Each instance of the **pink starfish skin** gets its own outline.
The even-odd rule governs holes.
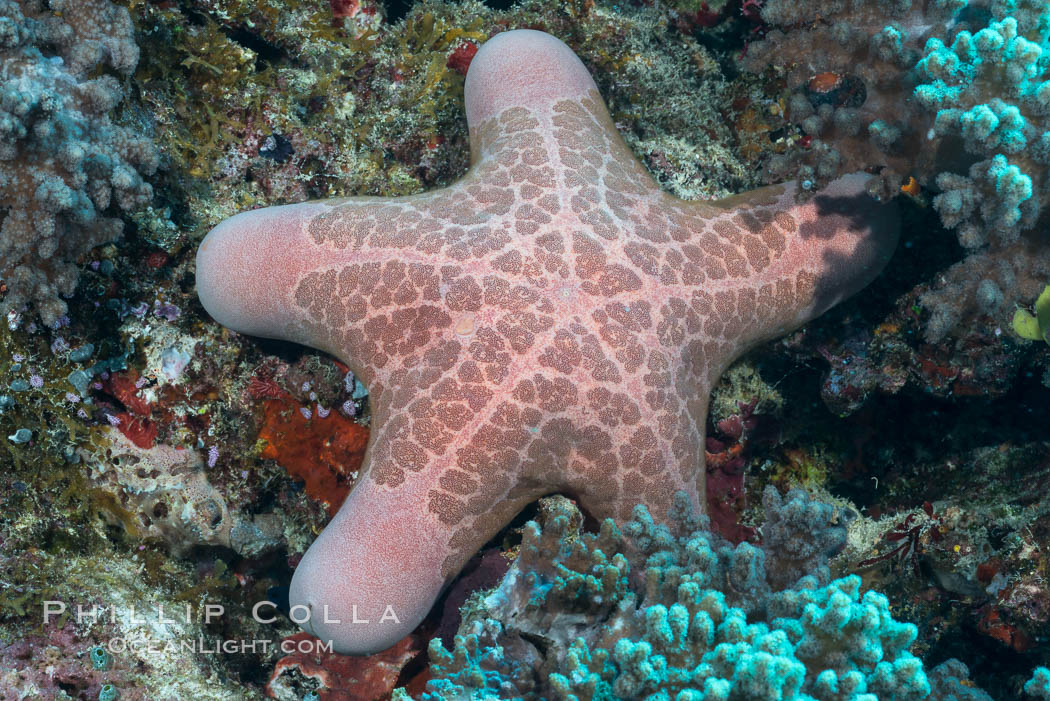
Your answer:
[[[897,214],[864,195],[864,174],[843,177],[805,204],[796,204],[794,184],[769,187],[713,203],[681,201],[662,191],[619,137],[587,69],[564,43],[542,32],[519,30],[499,34],[478,50],[464,86],[473,164],[465,176],[449,188],[401,198],[351,198],[274,207],[242,213],[218,225],[200,245],[196,281],[203,306],[217,321],[242,333],[285,339],[325,350],[347,364],[369,386],[374,425],[362,477],[334,518],[306,554],[291,581],[292,618],[312,617],[304,627],[344,653],[365,654],[388,648],[413,629],[470,556],[531,501],[550,492],[571,493],[594,517],[625,520],[639,501],[656,514],[666,514],[675,490],[685,490],[698,510],[705,503],[704,430],[710,389],[733,358],[812,319],[874,279],[897,242]]]

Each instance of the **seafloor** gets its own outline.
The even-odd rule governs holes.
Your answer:
[[[803,328],[754,351],[732,366],[713,393],[707,431],[711,526],[731,542],[762,542],[763,490],[800,488],[852,515],[830,570],[886,595],[893,618],[918,626],[911,652],[931,668],[953,657],[969,668],[962,690],[984,689],[995,699],[1021,698],[1035,668],[1050,665],[1050,300],[1050,247],[1045,210],[1050,131],[1050,9],[1042,2],[943,2],[611,0],[386,3],[364,0],[95,0],[82,3],[0,0],[0,219],[0,295],[5,305],[0,350],[0,699],[369,699],[473,696],[426,683],[454,669],[497,669],[466,653],[454,663],[427,647],[435,637],[452,649],[461,606],[498,584],[534,518],[549,526],[570,507],[554,498],[532,506],[491,543],[417,631],[389,652],[363,659],[281,652],[276,643],[301,633],[286,617],[262,624],[245,614],[257,600],[280,599],[300,558],[354,484],[369,436],[368,389],[324,352],[232,333],[215,323],[196,300],[195,249],[210,227],[244,209],[334,196],[411,194],[455,182],[470,163],[462,85],[477,45],[508,28],[541,29],[564,40],[591,70],[621,134],[660,184],[682,199],[714,199],[796,176],[815,188],[842,172],[867,170],[902,208],[902,240],[884,273],[864,291]],[[79,110],[78,138],[122,153],[128,186],[112,175],[113,201],[71,175],[43,129],[15,127],[63,109]],[[88,191],[108,236],[39,193],[46,177]],[[999,33],[952,64],[924,42],[933,35],[952,47],[961,30],[988,27]],[[681,685],[655,665],[643,698],[674,698]],[[506,698],[512,686],[475,676],[475,698]],[[33,250],[42,235],[24,223],[50,220],[58,250]],[[632,698],[615,685],[619,661],[604,692],[558,698]],[[562,669],[554,651],[535,674]],[[205,604],[222,605],[227,613],[205,621]],[[76,42],[107,47],[86,59]],[[72,95],[56,109],[40,95]],[[103,613],[78,619],[76,605]],[[46,24],[70,26],[74,41]],[[739,690],[733,698],[774,698]],[[44,620],[57,601],[66,609]]]

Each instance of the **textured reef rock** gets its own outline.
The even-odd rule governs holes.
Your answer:
[[[0,553],[0,566],[6,571],[25,566],[46,570],[47,575],[32,594],[53,601],[49,621],[42,626],[42,608],[34,604],[29,614],[32,622],[15,635],[8,635],[10,608],[0,615],[0,624],[5,634],[0,643],[0,698],[7,700],[88,701],[117,697],[99,694],[107,685],[123,701],[176,701],[184,699],[261,699],[263,694],[232,677],[228,657],[214,653],[222,640],[215,635],[214,625],[206,625],[199,609],[186,609],[202,595],[198,591],[188,596],[169,585],[174,581],[190,578],[180,567],[167,562],[158,568],[157,557],[148,551],[75,555],[55,559],[38,551],[22,554],[16,562]],[[238,634],[247,638],[267,636],[258,626]],[[213,602],[218,596],[215,590],[206,596]],[[56,611],[59,602],[67,607],[60,613]],[[78,604],[83,611],[78,620]],[[191,652],[198,645],[201,653]]]
[[[873,586],[909,609],[908,617],[921,628],[923,645],[939,657],[951,655],[965,658],[977,678],[996,672],[986,664],[982,648],[995,649],[1000,665],[1005,658],[1022,669],[1045,660],[1042,642],[1050,633],[1050,597],[1046,575],[1050,567],[1044,544],[1050,533],[1050,505],[1043,486],[1050,477],[1050,442],[1036,442],[1021,446],[999,444],[963,451],[957,436],[947,435],[945,441],[957,447],[951,457],[933,462],[911,459],[896,473],[879,472],[880,487],[888,483],[894,486],[853,525],[843,558]],[[926,500],[921,507],[910,508],[915,499]]]
[[[705,522],[690,515],[687,499],[678,500],[668,526],[656,524],[643,506],[621,531],[608,519],[597,534],[580,533],[581,515],[565,498],[548,499],[542,525],[527,523],[519,557],[499,587],[470,609],[451,652],[434,640],[430,649],[434,677],[422,698],[443,701],[475,695],[530,699],[793,699],[949,698],[930,686],[957,684],[967,669],[958,662],[927,675],[920,660],[907,651],[916,638],[916,627],[893,620],[885,597],[873,590],[861,594],[858,576],[831,580],[826,561],[844,545],[849,513],[812,500],[799,489],[783,498],[770,486],[763,497],[768,518],[761,548],[745,543],[734,546],[707,531]]]
[[[122,525],[137,539],[155,538],[167,544],[174,554],[184,556],[193,548],[201,546],[225,546],[245,557],[256,557],[275,550],[283,544],[283,528],[279,515],[272,513],[250,515],[241,511],[231,512],[221,492],[208,481],[204,460],[198,451],[162,445],[146,448],[137,446],[114,426],[106,432],[110,444],[98,451],[84,453],[93,485],[111,497],[106,512],[115,523]]]
[[[317,640],[307,633],[300,632],[286,638],[281,644],[296,651],[278,660],[266,688],[267,697],[282,701],[300,701],[313,691],[319,701],[381,701],[389,698],[405,665],[417,657],[421,649],[419,640],[414,636],[407,636],[388,650],[366,657],[349,656],[314,649],[313,643]],[[297,648],[303,644],[305,652]]]
[[[139,56],[128,11],[105,0],[51,0],[49,10],[36,1],[0,0],[0,265],[0,275],[8,287],[2,310],[17,314],[32,303],[46,324],[52,325],[66,313],[66,304],[59,297],[71,295],[78,279],[76,259],[95,246],[119,238],[124,225],[115,212],[128,213],[146,205],[153,197],[152,187],[141,179],[158,169],[159,155],[151,141],[137,130],[112,124],[109,115],[125,95],[120,83],[106,68],[126,77],[135,69]]]
[[[173,448],[165,445],[144,449],[135,445],[114,427],[107,434],[113,445],[106,447],[100,460],[88,462],[95,484],[112,495],[121,508],[134,515],[130,523],[141,522],[141,537],[158,538],[168,543],[175,553],[182,553],[196,545],[231,545],[232,520],[226,503],[221,494],[208,482],[203,470],[205,464],[197,451]]]

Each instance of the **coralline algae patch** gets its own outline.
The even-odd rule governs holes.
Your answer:
[[[388,650],[366,657],[357,657],[317,651],[302,652],[297,649],[301,643],[305,649],[312,648],[315,639],[307,633],[297,633],[285,639],[282,643],[297,650],[279,660],[266,687],[268,697],[282,701],[296,701],[313,698],[323,701],[371,701],[387,698],[396,685],[402,671],[422,650],[420,642],[415,636],[408,636]]]
[[[304,482],[307,495],[323,503],[329,515],[334,515],[349,492],[362,464],[370,430],[334,410],[327,410],[319,406],[314,410],[299,406],[291,397],[265,400],[264,417],[258,438],[266,443],[260,454],[262,458],[274,460],[292,476]]]

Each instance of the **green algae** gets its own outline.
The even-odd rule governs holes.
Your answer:
[[[1016,310],[1012,323],[1013,330],[1021,337],[1030,340],[1042,340],[1050,345],[1050,285],[1047,285],[1034,304],[1034,314],[1024,309]]]
[[[468,167],[467,134],[462,108],[463,74],[448,60],[454,51],[469,44],[479,45],[498,30],[525,26],[550,31],[569,41],[595,73],[618,123],[629,125],[625,137],[667,187],[687,198],[721,196],[754,180],[735,152],[739,144],[720,105],[734,101],[714,56],[690,38],[672,30],[664,13],[654,8],[627,8],[611,3],[573,2],[554,5],[533,0],[499,13],[478,2],[420,2],[398,24],[334,22],[325,3],[273,0],[258,3],[235,0],[201,0],[186,6],[126,0],[143,42],[148,44],[135,77],[141,103],[153,120],[158,138],[169,161],[158,192],[169,199],[174,217],[192,237],[223,217],[253,206],[314,198],[372,194],[394,196],[414,193],[453,182]],[[293,151],[283,163],[261,156],[264,140],[274,134],[287,139]],[[168,242],[176,237],[164,217],[152,217],[145,228],[159,229],[153,239]]]

